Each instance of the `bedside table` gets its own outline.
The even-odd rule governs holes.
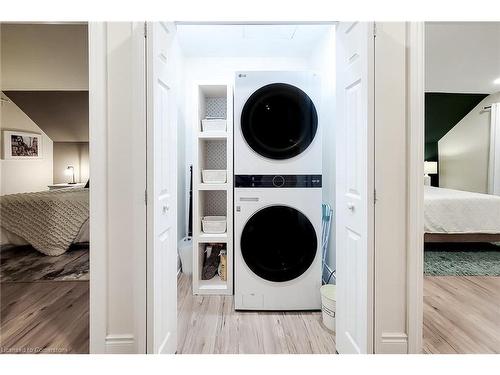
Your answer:
[[[78,183],[74,184],[64,183],[58,183],[60,184],[56,184],[48,185],[49,190],[53,190],[65,188],[83,188],[85,185],[85,183]]]

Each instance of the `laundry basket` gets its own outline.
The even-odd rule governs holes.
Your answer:
[[[323,324],[331,331],[335,332],[335,326],[336,304],[336,285],[328,284],[324,285],[320,288],[322,304],[322,314]]]

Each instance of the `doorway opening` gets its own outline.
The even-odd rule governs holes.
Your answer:
[[[2,23],[0,27],[1,39],[1,116],[2,146],[0,199],[1,205],[0,227],[1,231],[0,268],[0,345],[4,353],[89,353],[89,255],[90,250],[89,165],[88,44],[87,23]]]
[[[498,185],[498,156],[500,151],[498,111],[500,100],[500,22],[430,22],[425,24],[425,142],[424,233],[423,334],[423,352],[428,353],[500,353],[500,331],[498,321],[500,290],[500,200]]]
[[[322,324],[320,294],[321,278],[335,282],[334,222],[329,228],[329,245],[322,255],[321,204],[326,202],[333,208],[335,200],[335,130],[333,124],[335,93],[335,24],[205,24],[177,23],[169,51],[175,60],[175,82],[170,82],[177,92],[177,152],[178,238],[182,264],[178,278],[178,299],[177,353],[335,353],[335,335]],[[265,243],[284,235],[291,242],[291,230],[296,224],[298,240],[308,242],[294,253],[293,246],[286,258],[278,253],[251,251],[258,248],[273,250]],[[287,127],[278,129],[281,108],[288,111],[296,107],[295,118],[307,118],[311,125],[306,132],[299,126],[287,136]],[[290,264],[284,274],[276,262]],[[192,232],[191,245],[186,239],[191,227]],[[258,125],[267,120],[268,131]],[[288,98],[296,102],[298,106],[288,105]]]

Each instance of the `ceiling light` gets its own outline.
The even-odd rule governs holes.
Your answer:
[[[500,85],[500,77],[496,79],[492,82],[495,84],[496,84]]]

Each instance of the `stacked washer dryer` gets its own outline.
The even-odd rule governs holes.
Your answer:
[[[320,308],[321,262],[322,145],[316,105],[319,101],[319,79],[315,74],[307,72],[238,72],[235,79],[234,94],[234,157],[235,191],[234,198],[235,264],[235,308],[241,310],[314,310]]]

